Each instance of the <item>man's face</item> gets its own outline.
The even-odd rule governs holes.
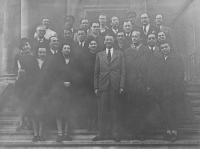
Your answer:
[[[29,54],[31,50],[31,46],[30,46],[29,42],[26,42],[22,48],[23,53],[25,54]]]
[[[93,40],[93,42],[92,40],[89,44],[89,48],[92,52],[96,52],[97,46],[97,42]]]
[[[161,44],[160,47],[161,52],[165,55],[169,55],[170,51],[170,47],[168,43],[164,43],[166,44]]]
[[[71,30],[64,30],[64,36],[63,36],[67,41],[72,39],[72,34]]]
[[[93,23],[91,28],[92,32],[98,34],[99,32],[99,24],[97,23]]]
[[[148,34],[148,39],[147,40],[148,46],[153,47],[156,45],[157,39],[156,41],[156,36],[154,34],[150,34],[149,36]]]
[[[119,26],[119,19],[116,17],[112,17],[112,20],[111,25],[114,26]]]
[[[64,45],[61,52],[65,55],[71,54],[70,53],[71,50],[69,45]]]
[[[99,18],[99,23],[102,24],[106,24],[107,20],[106,21],[106,16],[102,15],[100,15]]]
[[[85,19],[83,20],[82,20],[81,24],[81,28],[83,28],[87,30],[89,29],[89,21]]]
[[[113,47],[114,41],[114,40],[113,36],[105,36],[105,39],[104,44],[105,44],[107,48],[109,48]]]
[[[85,41],[85,37],[86,37],[85,31],[81,30],[80,29],[77,33],[79,41]]]
[[[165,40],[166,38],[166,36],[164,32],[159,32],[158,35],[158,41]]]
[[[36,33],[37,31],[37,36],[40,38],[44,38],[44,36],[46,32],[46,31],[45,27],[38,27]]]
[[[49,27],[49,23],[50,25],[49,19],[43,19],[43,24],[46,28],[47,30]]]
[[[72,19],[70,18],[68,18],[65,23],[66,25],[66,27],[71,28],[73,27],[73,23],[74,23]]]
[[[132,26],[130,21],[126,22],[124,22],[123,28],[125,33],[130,33],[132,29]]]
[[[118,42],[124,42],[125,38],[124,32],[119,32],[118,31],[117,36],[116,38]]]
[[[44,60],[46,56],[46,48],[39,48],[38,51],[38,58],[42,60]]]
[[[149,19],[147,14],[142,14],[141,17],[141,21],[142,25],[143,25],[145,26],[149,24]]]
[[[135,44],[139,44],[141,42],[140,33],[141,32],[137,32],[135,30],[132,34],[132,43]]]
[[[157,25],[161,25],[163,21],[162,15],[157,15],[155,20],[156,24]]]
[[[51,49],[56,48],[54,49],[58,48],[59,44],[58,39],[57,37],[52,37],[50,40],[50,46],[53,48]]]

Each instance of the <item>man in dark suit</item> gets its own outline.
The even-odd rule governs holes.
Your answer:
[[[47,55],[50,53],[49,48],[49,42],[48,40],[44,38],[45,32],[46,34],[46,30],[45,26],[41,25],[36,28],[36,33],[37,37],[33,39],[33,55],[36,56],[37,54],[37,52],[38,48],[43,47],[47,49]]]
[[[150,24],[150,20],[148,16],[149,15],[145,13],[141,15],[142,30],[144,31],[141,32],[142,44],[146,46],[147,44],[147,39],[148,35],[152,33],[156,34],[156,37],[159,31],[159,27],[158,29],[157,27]]]
[[[141,33],[142,28],[138,25],[136,23],[136,16],[137,16],[136,12],[132,11],[131,11],[127,12],[127,13],[125,17],[126,22],[127,21],[131,21],[132,27],[132,32],[135,31],[140,31]]]
[[[60,41],[61,41],[61,45],[65,44],[72,45],[74,43],[73,39],[73,35],[71,29],[67,28],[64,28],[63,32],[63,36]]]
[[[161,14],[157,14],[159,15],[156,15],[156,17],[155,21],[156,25],[159,29],[159,30],[164,32],[166,34],[167,38],[167,39],[172,40],[171,37],[171,28],[164,26],[163,25],[163,16]]]
[[[126,88],[125,86],[126,95],[127,99],[128,97],[127,108],[128,119],[127,124],[128,124],[127,128],[128,134],[127,139],[137,138],[143,142],[146,138],[146,133],[148,121],[148,117],[152,112],[150,107],[154,107],[154,103],[147,99],[146,96],[147,89],[146,86],[147,70],[148,54],[150,50],[146,47],[147,46],[142,45],[141,41],[140,32],[138,31],[133,31],[132,36],[132,43],[130,47],[124,51],[125,62],[126,70]]]
[[[125,83],[125,66],[123,52],[120,51],[113,48],[114,40],[113,36],[107,35],[105,36],[105,40],[104,42],[106,46],[106,50],[103,51],[98,53],[96,57],[95,67],[94,78],[94,84],[95,94],[100,96],[98,107],[98,127],[99,129],[97,135],[93,140],[94,141],[105,139],[106,133],[111,134],[114,140],[118,142],[120,141],[119,130],[118,131],[119,119],[119,100],[118,96],[124,91]]]
[[[98,43],[97,42],[98,48],[98,52],[101,51],[103,51],[105,49],[104,40],[104,36],[101,36],[99,32],[100,32],[99,27],[99,23],[92,23],[91,30],[90,34],[87,36],[87,39],[91,38],[95,38],[96,39]]]
[[[88,19],[89,18],[84,17],[86,18],[81,18],[80,23],[80,28],[82,28],[86,30],[87,34],[86,34],[88,37],[90,30],[90,23]],[[77,33],[75,33],[74,36],[74,41],[78,41]]]
[[[108,34],[112,35],[115,39],[119,30],[119,21],[118,17],[114,16],[111,18],[111,25],[110,23],[111,27],[112,28],[108,29],[107,33],[108,31]]]
[[[106,24],[107,22],[107,17],[105,13],[100,13],[99,18],[100,30],[99,34],[100,32],[100,35],[105,37],[106,33],[107,35],[107,30],[109,29]]]
[[[125,34],[125,44],[129,46],[130,46],[132,42],[131,39],[132,29],[132,25],[130,21],[124,21],[123,25],[123,29]]]
[[[123,52],[125,52],[123,51],[129,47],[125,42],[125,33],[124,32],[119,30],[119,32],[117,34],[115,45],[115,49],[119,50]]]
[[[78,31],[73,27],[75,19],[74,16],[70,15],[67,15],[64,19],[65,26],[64,27],[64,28],[68,28],[71,29],[73,36],[74,39],[74,34]]]

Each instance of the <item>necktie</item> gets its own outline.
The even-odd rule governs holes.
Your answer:
[[[146,26],[144,26],[144,34],[146,34]]]
[[[152,46],[151,49],[152,53],[154,51]]]
[[[109,48],[107,57],[108,59],[109,64],[111,60],[111,50]]]

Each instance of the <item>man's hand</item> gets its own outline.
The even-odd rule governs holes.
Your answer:
[[[97,97],[98,96],[101,94],[99,94],[99,90],[97,89],[95,89],[95,93]]]
[[[64,82],[64,86],[67,87],[71,86],[70,85],[70,82]]]
[[[122,88],[120,88],[119,93],[120,95],[123,91],[124,93],[124,89]]]

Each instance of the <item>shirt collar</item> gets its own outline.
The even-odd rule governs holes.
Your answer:
[[[153,47],[153,52],[155,50],[156,46],[152,47],[148,46],[149,49],[152,49]]]
[[[135,48],[134,44],[131,44],[131,48],[133,49],[137,49],[135,50],[138,51],[142,44],[141,44],[136,47]]]
[[[110,50],[111,54],[112,57],[113,51],[113,46]],[[108,55],[108,50],[110,49],[106,48],[106,52]]]
[[[112,28],[112,31],[116,34],[118,31],[118,27],[116,30]]]
[[[39,42],[43,42],[43,40],[44,38],[41,39],[37,37],[37,39]]]
[[[51,49],[50,50],[52,53],[53,54],[59,53],[58,52]]]

